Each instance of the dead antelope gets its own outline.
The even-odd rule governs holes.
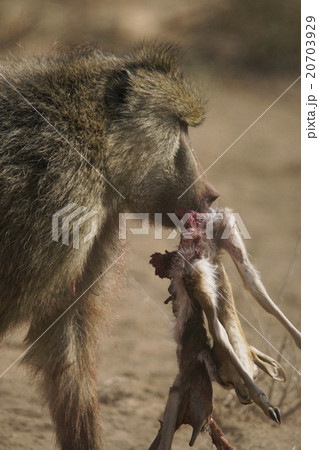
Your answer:
[[[227,251],[233,259],[247,289],[264,309],[275,316],[291,334],[297,346],[300,347],[301,338],[299,332],[289,321],[269,297],[255,269],[250,262],[242,239],[232,219],[230,209],[214,211],[207,215],[192,212],[186,225],[187,233],[182,236],[178,251],[164,254],[153,254],[151,262],[156,269],[156,274],[171,279],[169,300],[173,301],[173,310],[176,317],[175,338],[178,345],[177,354],[179,365],[179,373],[171,389],[160,430],[150,449],[169,450],[171,446],[175,430],[184,423],[193,425],[193,430],[190,445],[194,443],[199,431],[207,426],[212,410],[212,395],[211,382],[216,381],[225,387],[234,388],[241,403],[249,403],[254,402],[273,420],[280,424],[280,410],[272,405],[264,393],[254,382],[259,367],[276,380],[285,381],[285,373],[281,366],[273,359],[248,344],[243,332],[236,311],[231,286],[221,260],[222,250]],[[228,444],[213,440],[217,448],[226,449]],[[228,239],[221,238],[227,224],[228,230]],[[207,335],[208,330],[213,339],[213,346],[211,346]],[[208,238],[206,232],[209,228],[212,234],[212,239]],[[209,330],[205,328],[204,315],[207,320]]]

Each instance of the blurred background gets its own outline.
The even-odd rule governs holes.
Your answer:
[[[51,1],[29,0],[1,0],[0,5],[0,59],[48,52],[55,46],[77,43],[89,43],[119,53],[129,50],[141,39],[154,38],[176,42],[184,49],[184,67],[205,90],[209,101],[206,121],[200,128],[190,131],[192,140],[204,169],[213,164],[206,176],[222,194],[218,206],[228,206],[240,214],[252,238],[246,243],[253,262],[260,272],[267,290],[293,323],[300,329],[300,83],[296,83],[214,164],[215,160],[300,76],[300,3],[296,0],[199,0],[195,2],[188,0],[130,0],[62,0]],[[173,317],[169,306],[162,304],[167,296],[167,282],[156,278],[148,262],[151,252],[174,249],[178,240],[167,240],[168,233],[164,233],[164,240],[155,240],[153,236],[131,236],[127,286],[113,302],[112,328],[100,336],[98,385],[103,423],[105,449],[145,449],[155,436],[170,386],[177,372],[174,342],[172,338]],[[270,318],[245,291],[239,278],[231,263],[225,257],[238,309],[261,334],[263,338],[246,322],[241,323],[250,343],[281,362],[287,373],[286,384],[272,383],[265,375],[259,374],[258,383],[282,411],[283,422],[280,428],[272,422],[254,405],[240,406],[234,393],[214,385],[214,416],[230,442],[238,449],[300,449],[300,356],[292,341],[275,319]],[[0,381],[1,406],[0,411],[0,449],[54,449],[54,436],[49,414],[41,402],[23,367],[16,364]],[[21,329],[6,338],[1,344],[0,372],[4,371],[24,349],[22,342],[25,330]],[[176,434],[173,449],[186,449],[192,429],[184,426]],[[199,436],[195,449],[209,449],[208,436]]]

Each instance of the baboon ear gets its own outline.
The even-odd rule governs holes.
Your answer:
[[[130,81],[131,75],[129,71],[124,68],[116,73],[113,79],[107,87],[105,96],[107,105],[115,109],[124,104],[129,90],[131,86],[131,82]]]

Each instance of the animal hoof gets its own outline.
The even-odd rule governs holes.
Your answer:
[[[189,446],[192,447],[194,445],[199,433],[201,428],[197,426],[198,427],[194,427],[191,438],[189,442]]]
[[[269,415],[269,417],[277,423],[280,424],[281,422],[281,417],[279,408],[275,407],[276,408],[269,407],[268,411]]]

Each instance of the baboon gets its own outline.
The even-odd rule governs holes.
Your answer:
[[[61,449],[96,450],[102,446],[95,381],[95,350],[98,327],[107,313],[108,298],[113,297],[114,271],[105,272],[122,253],[122,245],[118,238],[118,213],[125,212],[171,213],[177,208],[205,211],[218,196],[216,189],[201,178],[178,200],[180,196],[201,174],[187,131],[188,126],[198,126],[203,118],[205,101],[193,84],[184,77],[180,67],[178,51],[171,44],[143,43],[130,54],[120,57],[87,47],[62,49],[50,56],[29,58],[7,62],[0,67],[0,184],[1,188],[0,247],[0,280],[1,285],[0,326],[1,335],[24,321],[30,326],[24,341],[29,348],[23,360],[37,379],[55,426],[57,442]],[[79,248],[52,239],[52,216],[70,205],[82,206],[95,213],[97,231],[94,238],[82,241],[93,225],[88,221],[82,224]]]

